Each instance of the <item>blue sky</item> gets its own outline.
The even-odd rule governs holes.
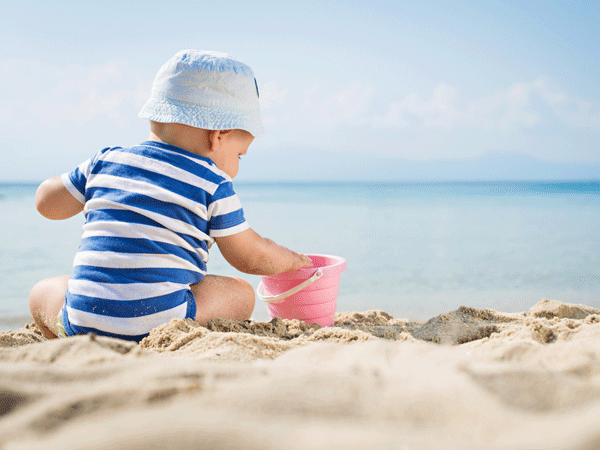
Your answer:
[[[251,65],[259,82],[266,136],[255,141],[242,161],[240,180],[304,179],[319,178],[340,179],[410,177],[411,171],[423,177],[440,175],[427,170],[445,160],[459,161],[487,161],[475,178],[492,177],[490,159],[512,165],[527,161],[550,168],[555,177],[570,177],[588,167],[600,179],[600,5],[595,1],[303,1],[285,2],[235,1],[25,1],[3,7],[0,17],[0,180],[37,181],[69,170],[105,146],[132,145],[147,139],[148,124],[137,117],[158,68],[178,50],[190,48],[224,51]]]

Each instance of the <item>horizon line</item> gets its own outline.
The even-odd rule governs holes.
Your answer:
[[[492,178],[480,178],[476,179],[460,178],[437,178],[409,179],[385,179],[288,179],[270,180],[246,179],[232,180],[237,184],[333,184],[381,184],[404,183],[492,183],[592,183],[596,182],[600,183],[600,178]],[[41,184],[44,180],[0,180],[0,186],[32,186]]]

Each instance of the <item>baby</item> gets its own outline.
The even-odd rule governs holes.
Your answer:
[[[260,236],[246,222],[240,202],[233,189],[232,180],[238,173],[240,157],[246,153],[254,138],[264,134],[260,115],[258,86],[251,68],[233,57],[222,53],[187,50],[178,53],[161,67],[154,81],[150,98],[138,116],[150,120],[151,130],[148,141],[129,148],[105,148],[71,172],[44,181],[37,190],[35,201],[38,212],[50,219],[66,219],[84,210],[85,218],[81,244],[75,258],[71,275],[45,279],[33,286],[29,299],[30,311],[36,323],[48,339],[92,332],[139,342],[152,329],[174,318],[191,318],[205,326],[210,318],[249,319],[254,309],[255,295],[250,284],[238,277],[207,275],[208,250],[215,241],[227,262],[241,272],[259,275],[269,275],[311,266],[310,259]]]

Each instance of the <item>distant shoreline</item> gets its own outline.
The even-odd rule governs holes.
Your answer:
[[[496,184],[542,184],[546,183],[555,184],[597,184],[600,190],[600,178],[562,179],[467,179],[460,180],[450,179],[381,179],[349,180],[321,180],[317,179],[313,180],[267,180],[269,181],[245,179],[234,180],[236,185],[257,185],[261,186],[280,185],[388,185],[392,186],[413,185],[473,185]],[[6,181],[0,180],[0,188],[7,187],[36,187],[44,180],[34,181]]]

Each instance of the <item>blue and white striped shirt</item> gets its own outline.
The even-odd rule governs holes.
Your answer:
[[[233,190],[231,179],[210,160],[169,144],[149,141],[130,148],[106,148],[70,173],[62,174],[62,181],[71,194],[84,204],[85,222],[80,246],[75,258],[63,310],[63,322],[68,336],[90,332],[139,341],[153,328],[175,318],[195,318],[196,304],[190,289],[191,284],[199,282],[205,276],[208,251],[215,238],[240,233],[248,228],[239,199]]]

